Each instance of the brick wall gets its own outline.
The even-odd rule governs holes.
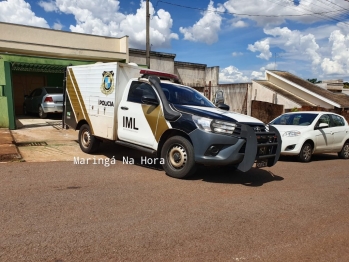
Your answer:
[[[251,115],[256,118],[264,122],[264,123],[268,123],[275,118],[282,114],[284,109],[283,105],[279,105],[266,102],[258,101],[254,100],[252,101],[251,110]]]

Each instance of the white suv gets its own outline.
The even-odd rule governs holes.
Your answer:
[[[281,155],[294,155],[298,156],[298,160],[302,162],[310,162],[312,154],[323,153],[338,153],[339,158],[348,159],[349,157],[349,127],[347,121],[340,115],[328,112],[312,111],[306,111],[302,112],[296,112],[286,113],[278,117],[269,123],[279,130],[282,140]]]

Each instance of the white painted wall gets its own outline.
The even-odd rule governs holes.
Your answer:
[[[28,26],[0,22],[0,51],[7,52],[34,55],[40,55],[54,57],[60,57],[78,59],[91,59],[95,61],[117,61],[126,60],[128,63],[128,36],[120,38],[105,37],[71,32]]]
[[[301,105],[281,95],[270,89],[265,87],[254,81],[252,82],[251,95],[251,100],[255,100],[260,101],[272,103],[285,106],[284,107],[284,111],[286,109],[291,109],[295,107],[299,108],[302,106]],[[277,94],[276,98],[276,102],[272,100],[275,99],[275,94]]]
[[[174,57],[170,56],[166,57],[167,56],[158,56],[151,53],[150,56],[150,69],[163,72],[174,74]],[[146,59],[145,52],[143,53],[145,54],[141,53],[134,52],[131,50],[129,54],[129,58],[130,62],[135,63],[138,65],[146,65]]]

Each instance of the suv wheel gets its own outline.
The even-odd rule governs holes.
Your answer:
[[[196,170],[194,151],[192,144],[185,138],[180,136],[175,136],[168,139],[164,144],[161,151],[161,156],[164,160],[163,168],[168,175],[175,178],[184,178],[188,177],[193,174]]]

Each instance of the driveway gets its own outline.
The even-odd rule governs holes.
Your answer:
[[[72,162],[77,161],[77,159],[84,161],[89,158],[101,160],[114,158],[121,161],[127,157],[134,159],[136,164],[140,162],[141,157],[140,152],[124,147],[116,145],[113,141],[101,143],[99,150],[93,156],[82,152],[78,143],[78,131],[70,129],[63,129],[62,126],[61,115],[56,115],[58,116],[46,119],[42,119],[32,116],[21,116],[17,117],[17,130],[11,130],[12,133],[19,151],[22,156],[23,161],[28,162],[40,162],[63,161],[68,161]],[[141,156],[147,156],[143,152]]]
[[[18,129],[11,131],[23,160],[27,162],[38,162],[61,161],[72,161],[76,157],[86,157],[87,155],[81,151],[77,142],[78,136],[78,132],[70,129],[63,129],[62,126],[61,115],[56,115],[58,116],[46,119],[42,119],[32,116],[18,116],[16,122]]]

